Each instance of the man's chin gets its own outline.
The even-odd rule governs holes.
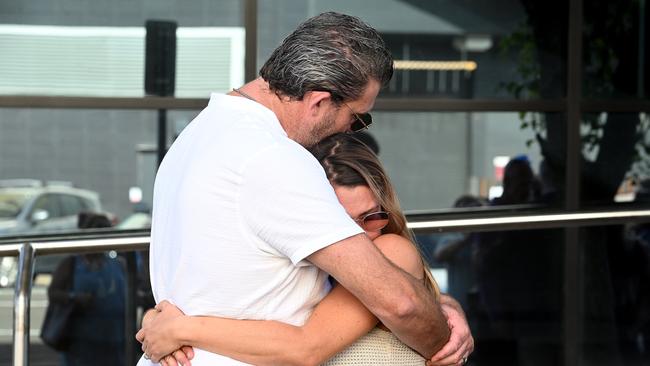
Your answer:
[[[309,149],[313,147],[317,144],[324,139],[337,133],[340,133],[337,131],[328,131],[323,130],[319,131],[313,131],[307,136],[305,136],[299,140],[295,139],[296,142],[307,149]]]
[[[305,134],[301,136],[296,136],[297,138],[293,140],[295,141],[307,149],[311,148],[322,140],[328,137],[337,133],[342,132],[336,129],[336,119],[332,116],[323,119],[323,120],[318,123],[312,126],[311,130]]]

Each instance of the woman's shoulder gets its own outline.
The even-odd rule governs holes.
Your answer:
[[[378,248],[386,255],[385,251],[388,252],[402,252],[419,255],[416,248],[412,242],[408,239],[402,236],[395,234],[383,234],[374,239],[373,241]]]
[[[417,278],[422,278],[422,260],[420,254],[414,244],[408,239],[396,234],[384,234],[374,239],[373,241],[379,250],[393,263]]]

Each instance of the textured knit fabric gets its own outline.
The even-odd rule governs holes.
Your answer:
[[[425,364],[425,359],[399,340],[391,333],[375,327],[372,331],[358,340],[346,349],[335,356],[323,365],[326,366],[373,366],[381,365],[388,366],[421,366]]]

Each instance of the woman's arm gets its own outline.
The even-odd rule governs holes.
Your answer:
[[[298,327],[275,321],[237,320],[213,317],[194,316],[188,317],[166,305],[162,308],[162,312],[153,315],[138,335],[138,339],[143,340],[143,349],[155,360],[177,349],[182,345],[190,345],[249,363],[260,365],[275,364],[298,365],[318,365],[344,349],[373,328],[377,323],[377,318],[365,308],[361,302],[341,286],[335,286],[331,292],[319,303],[305,325]],[[402,236],[388,234],[375,239],[375,243],[388,259],[417,278],[422,278],[423,272],[421,260],[415,247]]]
[[[155,361],[183,345],[189,345],[256,365],[318,365],[331,357],[365,334],[377,324],[377,319],[353,296],[341,286],[337,285],[317,306],[305,325],[299,327],[276,321],[252,320],[239,320],[215,317],[182,315],[178,309],[169,303],[163,304],[161,312],[153,314],[153,318],[149,324],[143,324],[144,335],[137,335],[144,338],[143,349]]]

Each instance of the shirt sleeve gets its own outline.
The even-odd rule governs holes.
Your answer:
[[[363,232],[361,228],[349,217],[339,202],[331,185],[326,178],[324,170],[313,156],[300,146],[277,146],[260,153],[248,163],[242,176],[241,209],[243,222],[253,234],[276,250],[289,258],[295,264],[316,251],[336,242]]]

